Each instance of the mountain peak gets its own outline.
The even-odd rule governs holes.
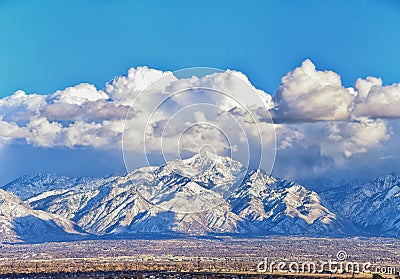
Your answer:
[[[218,155],[212,150],[204,149],[192,157],[169,162],[162,166],[146,167],[138,169],[124,176],[86,181],[57,177],[50,183],[46,180],[36,181],[34,177],[9,185],[7,189],[22,198],[31,210],[45,212],[71,220],[81,229],[91,234],[101,235],[118,234],[133,234],[137,232],[185,233],[200,235],[210,233],[242,233],[248,236],[257,235],[280,234],[288,235],[295,234],[322,236],[345,233],[344,223],[332,212],[322,204],[322,199],[315,193],[293,182],[277,179],[260,170],[249,170],[239,162],[231,158]],[[12,196],[3,196],[12,202]],[[396,196],[394,192],[387,196]]]
[[[213,173],[222,176],[228,176],[233,173],[244,171],[243,165],[239,162],[232,159],[228,157],[221,156],[209,151],[205,150],[187,159],[180,159],[169,162],[165,165],[166,169],[174,172],[182,176],[187,177],[193,179],[198,179],[205,175],[209,175]]]

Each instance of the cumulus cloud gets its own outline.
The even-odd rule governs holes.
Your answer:
[[[358,78],[353,89],[343,87],[339,74],[329,71],[319,71],[310,60],[305,60],[301,65],[294,70],[283,77],[281,83],[274,99],[275,103],[274,119],[278,122],[336,121],[356,119],[360,117],[381,118],[389,118],[400,117],[400,84],[396,83],[388,86],[383,86],[382,78],[372,77],[368,77],[365,79]]]
[[[0,116],[0,138],[3,138],[3,140],[15,138],[22,138],[26,136],[28,134],[26,129],[21,129],[16,123],[12,122],[3,121],[3,116]]]
[[[83,83],[73,87],[69,87],[62,91],[57,91],[48,98],[50,100],[55,103],[59,102],[68,104],[72,104],[81,105],[86,102],[90,102],[95,101],[108,99],[110,97],[101,90],[97,90],[95,86],[87,83]]]
[[[13,95],[0,99],[0,113],[4,121],[13,122],[22,122],[26,123],[29,118],[33,117],[40,108],[46,105],[46,95],[31,94],[27,94],[21,90],[17,90]]]
[[[304,123],[294,123],[277,125],[277,139],[278,147],[276,164],[274,169],[277,175],[291,179],[305,179],[325,177],[335,180],[346,177],[348,179],[378,175],[384,173],[380,168],[383,163],[379,158],[385,154],[391,154],[394,152],[398,152],[398,148],[388,148],[397,140],[391,133],[393,123],[387,123],[383,120],[372,120],[364,118],[357,121],[344,121]],[[397,158],[397,163],[392,165],[392,169],[400,166],[400,158]],[[373,170],[369,170],[372,166]]]
[[[292,124],[286,125],[280,125],[277,131],[279,144],[277,148],[284,149],[289,149],[300,145],[307,150],[310,146],[317,145],[320,147],[320,155],[331,158],[339,164],[346,158],[350,157],[355,154],[367,152],[370,149],[378,146],[390,138],[387,126],[382,120],[375,120],[363,119],[356,122],[339,121],[341,122],[330,122],[308,123],[296,125]]]
[[[127,75],[118,77],[107,83],[103,91],[90,84],[84,83],[55,92],[49,95],[27,94],[22,91],[18,91],[13,95],[0,100],[0,111],[2,118],[3,136],[11,139],[16,138],[23,138],[30,144],[42,147],[68,147],[91,146],[97,148],[121,148],[121,140],[124,127],[135,135],[129,148],[136,149],[143,141],[143,132],[147,126],[160,129],[160,123],[166,123],[175,112],[194,103],[206,103],[215,104],[218,111],[213,112],[210,120],[217,124],[218,113],[239,107],[243,109],[248,106],[263,107],[266,112],[273,106],[272,97],[264,92],[254,87],[243,73],[229,70],[206,75],[200,78],[189,74],[185,77],[178,78],[170,72],[165,72],[144,67],[130,69]],[[174,94],[180,90],[194,87],[202,89],[186,91],[182,94]],[[180,135],[176,133],[169,138],[170,142],[179,141],[175,137]],[[181,116],[183,123],[187,120],[188,114]],[[168,133],[166,139],[172,134]],[[200,133],[192,137],[198,137]]]
[[[108,102],[103,100],[97,100],[99,101],[87,102],[80,105],[75,104],[63,103],[60,102],[48,104],[42,108],[39,112],[42,116],[52,121],[66,121],[68,122],[81,120],[87,122],[101,122],[105,120],[116,120],[125,118],[130,108],[129,106],[125,105],[120,105],[112,102]]]
[[[396,118],[400,117],[400,84],[395,84],[388,86],[383,86],[381,78],[368,77],[365,79],[358,79],[355,85],[358,95],[355,100],[353,114],[358,117],[363,116],[375,118]]]
[[[323,120],[327,121],[340,120],[345,120],[350,118],[350,110],[354,97],[351,90],[348,90],[343,87],[339,75],[331,71],[320,71],[316,70],[315,65],[309,60],[305,60],[302,65],[286,75],[282,79],[281,85],[276,93],[275,100],[277,108],[276,117],[278,121],[297,121],[301,122],[308,121],[318,121]]]
[[[293,178],[307,174],[312,175],[332,172],[336,168],[351,169],[361,157],[364,163],[374,161],[379,153],[382,158],[391,155],[388,146],[395,147],[400,134],[399,129],[400,84],[384,86],[381,79],[371,77],[356,80],[354,88],[344,88],[339,75],[331,71],[319,71],[310,60],[306,60],[298,67],[284,76],[274,98],[260,89],[255,88],[244,74],[233,70],[210,73],[199,77],[189,73],[178,75],[145,67],[131,68],[126,76],[115,77],[101,90],[90,84],[85,83],[57,91],[50,95],[30,94],[20,91],[0,100],[0,144],[25,141],[29,145],[48,148],[60,147],[69,148],[90,147],[101,150],[120,150],[122,146],[134,153],[133,161],[141,161],[138,154],[149,152],[157,154],[162,150],[170,154],[181,150],[195,154],[201,145],[212,144],[217,152],[226,155],[233,151],[238,156],[234,159],[249,159],[249,152],[270,160],[275,156],[275,139],[278,153],[277,167],[281,170],[280,176],[289,177],[293,172]],[[262,146],[267,152],[261,155]]]
[[[140,92],[134,92],[135,97],[132,101],[131,105],[137,115],[126,122],[123,138],[123,146],[125,152],[145,153],[162,154],[168,157],[167,159],[177,159],[179,155],[197,153],[203,145],[212,145],[216,152],[222,155],[229,155],[235,152],[234,158],[248,160],[250,148],[261,150],[262,136],[265,143],[274,143],[273,129],[271,117],[262,132],[256,124],[258,117],[256,112],[257,108],[265,112],[264,119],[269,114],[269,110],[273,107],[272,98],[269,94],[255,88],[242,73],[230,70],[203,75],[198,75],[197,69],[178,74],[179,78],[166,75]],[[132,158],[133,162],[127,165],[134,165],[135,161],[139,159],[137,155],[132,156],[125,154],[126,161]]]
[[[129,69],[127,76],[120,76],[116,77],[112,80],[106,84],[106,91],[112,99],[114,101],[120,104],[127,105],[131,105],[142,91],[152,85],[152,88],[155,92],[160,91],[165,87],[165,85],[173,81],[175,81],[178,79],[170,72],[164,72],[159,70],[151,69],[144,67],[133,68]]]

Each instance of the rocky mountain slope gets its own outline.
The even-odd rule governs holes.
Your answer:
[[[322,187],[319,194],[293,182],[275,178],[260,170],[247,170],[240,163],[230,159],[206,153],[197,155],[186,160],[172,161],[163,166],[140,168],[126,175],[105,177],[101,179],[83,178],[78,179],[52,174],[42,174],[21,177],[3,186],[0,192],[0,234],[1,242],[9,241],[13,242],[24,241],[29,242],[74,239],[90,236],[101,237],[134,237],[141,234],[198,235],[230,234],[250,237],[275,234],[286,235],[319,236],[379,236],[400,237],[400,174],[393,174],[380,177],[368,183],[341,183],[334,187]]]
[[[318,194],[292,182],[277,179],[268,175],[261,170],[247,171],[239,162],[212,154],[199,154],[189,159],[174,161],[162,166],[141,168],[125,176],[81,181],[54,175],[38,176],[46,179],[39,180],[37,176],[19,179],[3,187],[26,200],[32,208],[67,218],[78,225],[82,230],[95,235],[109,235],[128,236],[140,233],[164,233],[192,235],[219,234],[236,234],[250,236],[275,234],[290,235],[330,236],[342,236],[348,234],[351,226],[342,221],[322,203]]]
[[[79,238],[84,236],[73,222],[61,216],[49,213],[39,210],[32,209],[27,203],[23,202],[20,198],[13,194],[0,189],[0,242],[36,242],[47,241],[70,240]]]
[[[330,189],[321,193],[322,197],[326,200],[330,208],[337,212],[340,212],[341,217],[352,223],[362,235],[381,236],[400,237],[400,174],[392,174],[379,177],[373,181],[360,185],[348,184],[344,184],[340,187]]]

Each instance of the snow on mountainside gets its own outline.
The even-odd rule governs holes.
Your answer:
[[[45,179],[41,185],[34,176],[31,182],[28,176],[23,178],[24,184],[14,182],[5,186],[5,188],[26,199],[33,208],[62,216],[71,220],[84,230],[92,234],[101,235],[133,235],[139,233],[174,233],[195,235],[214,234],[239,234],[246,235],[291,234],[323,236],[330,235],[345,235],[346,227],[332,212],[322,205],[320,197],[316,193],[296,184],[274,178],[259,170],[248,172],[238,161],[208,153],[203,153],[186,160],[178,160],[159,167],[149,167],[138,169],[125,176],[89,181],[82,183],[64,177],[51,179],[57,182],[54,186]],[[68,185],[56,184],[62,180],[66,181]],[[24,190],[24,185],[29,185]]]
[[[38,174],[32,176],[26,175],[20,177],[1,187],[4,190],[12,192],[24,200],[37,195],[41,193],[49,191],[56,190],[68,189],[75,186],[78,186],[82,188],[93,187],[103,184],[113,177],[102,179],[94,179],[85,177],[79,178],[71,178],[63,175],[51,174],[47,173],[43,174],[38,173]]]
[[[56,240],[66,240],[75,239],[80,236],[82,236],[82,234],[76,230],[74,223],[63,217],[38,210],[33,210],[28,204],[23,202],[20,198],[13,194],[0,189],[0,242],[17,242],[21,241],[26,242],[36,242]]]
[[[159,167],[150,167],[137,170],[126,176],[102,185],[90,191],[83,191],[78,187],[74,187],[68,190],[45,192],[28,200],[33,207],[62,215],[73,220],[84,229],[94,234],[149,232],[178,232],[198,234],[203,234],[209,232],[235,232],[237,217],[231,213],[229,204],[218,194],[201,186],[188,178],[174,172],[170,165]],[[217,210],[212,210],[216,205],[220,205]]]
[[[336,215],[334,214],[321,204],[321,200],[317,193],[310,191],[303,187],[292,182],[277,179],[267,175],[262,170],[256,170],[248,173],[244,181],[240,187],[231,197],[229,201],[233,207],[233,211],[246,221],[252,228],[255,233],[260,234],[267,232],[274,234],[283,234],[290,235],[294,234],[311,235],[342,236],[351,231],[347,230],[348,225],[337,219]]]
[[[344,187],[332,189],[322,193],[323,196],[331,206],[334,209],[341,213],[343,217],[350,221],[363,233],[367,235],[380,236],[400,237],[400,174],[391,174],[393,175],[382,176],[373,181],[357,187],[353,185],[348,185]]]

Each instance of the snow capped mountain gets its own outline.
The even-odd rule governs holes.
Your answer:
[[[284,180],[279,180],[268,175],[259,169],[248,173],[244,181],[240,187],[232,196],[229,201],[232,206],[235,213],[247,222],[254,232],[261,235],[267,232],[271,234],[285,234],[289,235],[293,234],[310,235],[334,235],[338,236],[346,234],[346,225],[336,218],[338,217],[321,204],[321,200],[317,193],[308,190],[304,187]]]
[[[30,198],[44,192],[55,190],[69,189],[75,186],[78,186],[83,188],[92,187],[103,184],[113,177],[102,179],[94,179],[85,177],[79,178],[71,178],[66,176],[46,173],[44,174],[39,173],[33,176],[25,175],[20,177],[1,187],[4,190],[12,192],[18,196],[23,200]]]
[[[138,233],[174,233],[194,235],[217,234],[238,234],[245,235],[292,234],[321,236],[332,235],[344,235],[346,230],[342,221],[321,203],[320,197],[315,193],[297,184],[274,178],[260,170],[248,171],[237,161],[205,152],[185,160],[176,160],[159,167],[140,168],[124,176],[95,180],[78,180],[61,177],[47,177],[43,179],[23,177],[3,187],[21,196],[36,210],[41,210],[67,218],[74,222],[83,230],[96,235],[134,235]]]
[[[330,203],[332,208],[340,212],[342,216],[351,222],[364,234],[378,236],[383,236],[400,237],[400,174],[390,174],[392,175],[382,176],[373,181],[357,187],[354,185],[348,185],[344,187],[332,189],[321,194]]]
[[[33,210],[27,203],[23,202],[20,198],[13,194],[0,189],[0,242],[18,242],[22,241],[27,242],[32,242],[58,240],[67,240],[74,239],[83,235],[76,227],[74,223],[64,217],[37,210]]]
[[[35,208],[61,215],[74,221],[83,229],[94,234],[149,232],[165,233],[170,232],[177,232],[203,234],[209,232],[235,232],[237,216],[230,212],[230,206],[221,195],[203,187],[190,179],[174,172],[171,166],[167,165],[158,168],[150,167],[137,170],[126,176],[113,180],[93,189],[82,191],[81,187],[77,186],[70,189],[45,192],[27,200]],[[210,210],[218,205],[218,210]]]
[[[103,236],[133,237],[138,234],[148,233],[188,235],[229,234],[248,236],[259,236],[273,234],[319,236],[339,236],[364,235],[400,237],[400,173],[380,177],[370,183],[347,183],[331,184],[317,193],[293,182],[277,179],[260,170],[247,170],[241,163],[228,158],[205,152],[188,159],[172,161],[162,166],[141,168],[122,176],[112,176],[100,179],[84,178],[77,179],[53,174],[42,174],[21,177],[2,187],[0,191],[0,236],[2,241],[28,241],[55,240],[76,238],[84,232],[90,235]]]

